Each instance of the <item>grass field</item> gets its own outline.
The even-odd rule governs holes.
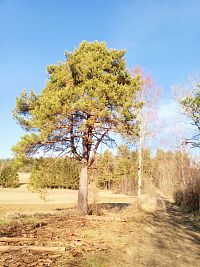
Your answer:
[[[25,185],[21,187],[16,189],[0,189],[0,219],[3,215],[4,218],[11,216],[12,213],[20,213],[43,212],[51,212],[57,209],[61,209],[74,208],[77,204],[78,192],[77,190],[55,189],[43,191],[39,193],[35,192],[31,192]],[[89,196],[89,200],[90,204],[97,203],[132,203],[136,198],[124,195],[114,194],[112,192],[98,191],[91,190]]]

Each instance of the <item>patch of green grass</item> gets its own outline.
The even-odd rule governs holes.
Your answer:
[[[102,255],[95,255],[97,256],[93,256],[82,260],[81,263],[82,265],[80,266],[87,267],[105,267],[106,261],[107,263],[109,259],[108,256]]]
[[[7,213],[5,216],[0,218],[0,226],[4,226],[13,224],[23,224],[36,223],[40,223],[43,219],[44,221],[45,217],[44,214],[36,213],[31,214],[19,213]]]
[[[7,219],[0,219],[0,226],[9,225],[11,222],[11,220]]]
[[[107,266],[106,263],[108,260],[108,258],[107,257],[97,256],[92,256],[85,258],[87,257],[76,259],[78,258],[71,255],[67,255],[69,256],[66,258],[61,258],[56,261],[54,265],[56,267],[70,266],[85,267],[105,267]]]

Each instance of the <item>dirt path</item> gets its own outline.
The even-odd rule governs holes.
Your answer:
[[[141,226],[138,230],[138,235],[133,234],[133,242],[130,241],[130,245],[127,251],[127,266],[146,266],[151,267],[155,266],[160,267],[167,267],[171,266],[178,267],[193,267],[200,266],[200,235],[199,230],[192,219],[183,216],[178,208],[174,205],[159,195],[156,198],[157,209],[154,213],[146,214],[145,220],[141,222]]]
[[[179,267],[188,266],[186,267],[200,266],[200,236],[199,229],[192,220],[190,216],[186,217],[183,216],[178,208],[165,199],[160,198],[156,201],[162,201],[167,209],[162,209],[155,214],[154,236],[152,238],[153,242],[153,246],[155,249],[155,261],[158,266],[175,266]]]

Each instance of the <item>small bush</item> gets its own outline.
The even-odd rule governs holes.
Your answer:
[[[180,206],[187,212],[199,211],[200,209],[200,192],[196,192],[190,189],[186,189],[188,190],[181,191],[181,190],[176,192],[174,195],[175,203],[179,206]]]
[[[182,207],[186,212],[189,212],[200,211],[200,178],[199,171],[197,168],[194,173],[190,178],[185,186],[181,188],[180,184],[179,187],[174,193],[174,199],[177,205]]]
[[[7,165],[3,167],[0,173],[0,186],[4,188],[15,188],[19,186],[19,179],[18,174],[15,168],[11,165]]]
[[[33,189],[54,188],[77,189],[78,189],[79,183],[79,172],[77,164],[77,161],[68,159],[61,159],[57,160],[53,159],[39,159],[34,164],[30,179],[30,185]]]

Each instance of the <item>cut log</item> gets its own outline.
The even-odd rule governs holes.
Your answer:
[[[28,241],[32,241],[37,240],[35,238],[23,237],[0,237],[0,242],[13,242]]]
[[[88,221],[90,222],[97,221],[110,222],[117,221],[121,222],[125,222],[127,221],[123,218],[115,217],[99,217],[101,216],[93,217],[95,216],[89,218],[88,216]]]
[[[55,247],[39,246],[0,246],[0,251],[9,251],[25,249],[26,250],[43,251],[43,252],[45,251],[50,252],[48,251],[55,252],[60,252],[64,253],[66,250],[66,248],[64,247]]]

